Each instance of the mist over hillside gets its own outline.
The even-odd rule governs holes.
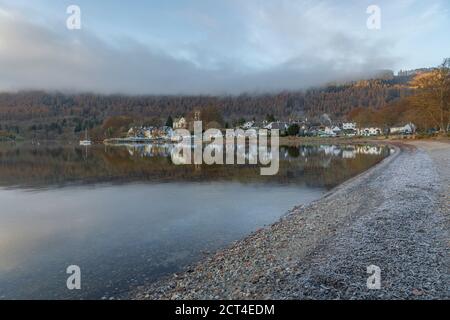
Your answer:
[[[371,108],[378,109],[399,98],[406,96],[410,91],[407,84],[411,77],[410,75],[384,77],[380,79],[364,80],[347,83],[335,84],[303,91],[286,91],[273,94],[248,94],[217,96],[206,96],[153,95],[143,96],[117,95],[102,95],[91,93],[70,94],[58,92],[24,91],[0,94],[0,129],[11,131],[26,136],[38,132],[44,132],[51,137],[71,132],[75,134],[86,129],[91,129],[102,124],[106,118],[113,116],[125,116],[163,122],[169,116],[175,117],[185,115],[194,110],[212,106],[219,109],[225,121],[231,124],[240,118],[262,120],[269,114],[283,120],[305,118],[312,119],[326,113],[336,120],[344,120],[349,112],[356,108]]]

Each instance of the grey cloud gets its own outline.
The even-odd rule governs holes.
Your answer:
[[[84,91],[105,93],[152,94],[218,94],[262,91],[293,90],[322,84],[330,81],[357,78],[366,75],[375,70],[392,66],[395,61],[382,53],[387,51],[388,43],[378,42],[371,45],[337,30],[329,34],[320,41],[291,58],[260,70],[249,68],[233,57],[228,58],[224,53],[214,68],[202,68],[200,64],[184,59],[176,59],[166,52],[154,49],[131,39],[111,44],[84,30],[70,31],[63,28],[54,28],[31,22],[22,16],[0,15],[0,90],[36,89],[53,90]],[[190,46],[193,55],[202,56],[202,47],[209,45],[204,43]],[[321,49],[326,55],[320,54]]]

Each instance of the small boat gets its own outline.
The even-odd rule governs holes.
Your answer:
[[[80,143],[81,146],[89,146],[93,143],[88,139],[87,129],[86,128],[85,135],[85,140],[81,140]]]

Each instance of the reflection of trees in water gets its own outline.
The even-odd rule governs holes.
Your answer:
[[[244,183],[304,184],[314,187],[332,187],[365,170],[389,154],[388,148],[377,146],[332,146],[318,145],[280,148],[280,170],[277,176],[260,176],[260,165],[202,165],[198,166],[188,165],[177,166],[172,164],[170,156],[171,145],[148,145],[115,147],[93,146],[88,149],[87,158],[84,148],[76,146],[22,146],[0,145],[0,185],[5,186],[32,187],[41,187],[102,182],[138,182],[203,181],[234,181]]]

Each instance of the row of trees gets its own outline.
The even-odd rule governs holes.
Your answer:
[[[379,108],[391,101],[407,94],[409,88],[392,83],[388,80],[374,80],[363,83],[353,83],[295,92],[281,92],[277,94],[244,94],[237,96],[130,96],[116,95],[72,94],[37,92],[0,93],[0,122],[48,121],[48,119],[57,119],[68,118],[97,119],[100,123],[108,117],[124,115],[145,118],[156,118],[166,120],[168,116],[187,115],[197,108],[201,109],[213,106],[221,110],[224,119],[228,121],[241,118],[263,120],[268,114],[280,119],[302,116],[312,116],[316,114],[328,113],[336,117],[342,117],[355,107],[370,107]]]

